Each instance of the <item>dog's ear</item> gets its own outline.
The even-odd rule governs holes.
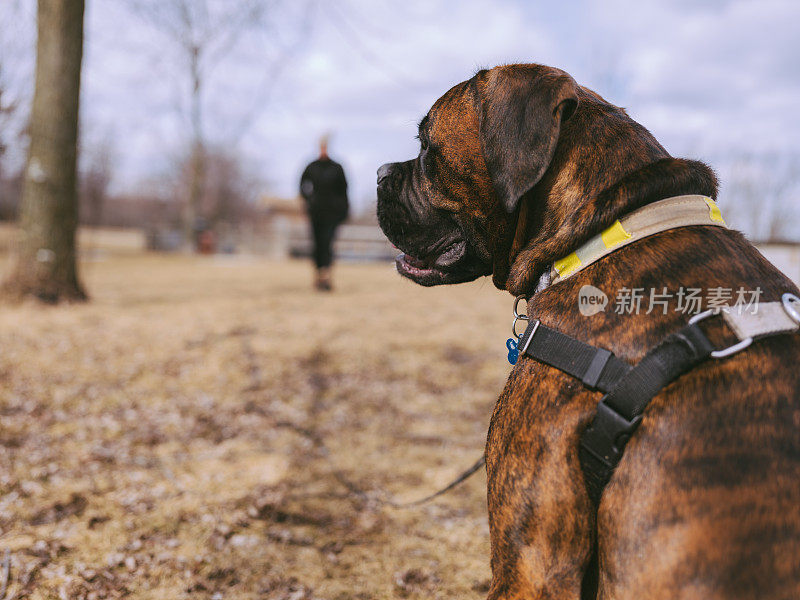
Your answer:
[[[479,73],[477,81],[480,122],[480,141],[486,165],[496,193],[508,213],[513,212],[520,198],[539,181],[551,162],[559,137],[562,123],[571,117],[578,105],[578,86],[571,76],[560,70],[533,65],[501,67]]]

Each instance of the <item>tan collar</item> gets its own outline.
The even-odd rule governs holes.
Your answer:
[[[611,226],[592,238],[575,251],[564,257],[555,261],[549,273],[548,285],[571,276],[607,255],[631,243],[660,232],[675,228],[696,225],[709,225],[727,227],[720,210],[714,201],[709,197],[700,195],[684,195],[664,199],[645,206],[614,222]]]

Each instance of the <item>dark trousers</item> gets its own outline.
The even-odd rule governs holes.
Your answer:
[[[333,257],[332,247],[336,229],[339,223],[332,215],[320,214],[310,214],[312,234],[314,243],[313,256],[317,268],[325,268],[331,265]]]

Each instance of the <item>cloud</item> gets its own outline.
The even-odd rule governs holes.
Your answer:
[[[546,29],[528,21],[520,5],[512,2],[488,3],[475,0],[468,0],[457,4],[429,2],[376,2],[351,4],[348,10],[327,10],[305,54],[282,85],[284,95],[275,97],[279,118],[271,111],[265,112],[252,137],[276,140],[284,150],[278,158],[277,171],[293,173],[302,170],[303,161],[310,159],[316,137],[322,130],[333,129],[339,134],[333,149],[349,168],[356,202],[368,200],[374,193],[375,169],[385,161],[410,158],[416,151],[416,122],[439,96],[451,86],[469,77],[479,68],[505,62],[527,60],[548,50],[552,44]],[[293,193],[294,180],[290,179],[281,192]]]
[[[747,152],[800,154],[800,122],[794,108],[800,104],[800,43],[796,23],[800,22],[800,3],[790,0],[671,1],[583,0],[559,4],[504,0],[425,1],[339,0],[330,2],[286,3],[270,31],[248,34],[233,54],[213,71],[206,98],[207,134],[212,140],[237,146],[271,181],[277,194],[292,195],[305,162],[313,158],[317,137],[324,131],[335,131],[332,151],[346,166],[355,205],[365,205],[374,195],[375,169],[382,163],[416,155],[415,124],[437,97],[481,67],[510,62],[542,62],[563,68],[613,102],[623,105],[677,156],[701,156],[718,162],[724,178],[733,158]],[[84,121],[96,129],[113,131],[118,140],[119,172],[117,187],[129,187],[161,168],[186,140],[186,76],[176,67],[181,59],[167,39],[133,18],[120,2],[91,2],[88,6],[84,107]]]

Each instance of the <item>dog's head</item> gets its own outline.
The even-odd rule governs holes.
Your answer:
[[[674,193],[716,194],[713,174],[702,164],[671,158],[650,133],[619,108],[606,102],[598,94],[580,86],[563,70],[534,64],[502,66],[478,72],[474,77],[453,87],[438,100],[419,124],[420,154],[407,162],[385,164],[378,171],[378,218],[384,233],[403,252],[396,261],[399,273],[423,285],[458,283],[491,274],[496,285],[515,293],[526,293],[549,263],[565,255],[627,210]],[[641,168],[661,164],[648,175]]]
[[[573,79],[563,71],[538,65],[517,65],[478,72],[472,79],[455,86],[439,99],[419,124],[420,153],[414,160],[383,165],[378,172],[378,214],[381,226],[390,240],[404,252],[396,261],[401,274],[423,285],[432,285],[462,282],[493,273],[501,253],[506,252],[497,245],[507,233],[521,197],[539,181],[551,162],[562,125],[573,113],[578,103],[577,87]]]

